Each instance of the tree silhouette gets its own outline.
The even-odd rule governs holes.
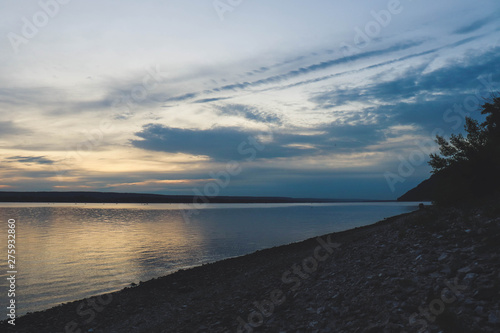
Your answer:
[[[449,142],[441,136],[436,136],[436,142],[440,147],[440,152],[441,156],[437,154],[430,154],[431,159],[429,163],[433,169],[433,173],[436,173],[442,170],[450,167],[456,164],[462,163],[473,160],[477,157],[477,155],[485,146],[487,142],[487,136],[483,124],[479,125],[478,121],[467,117],[466,120],[465,129],[467,133],[466,138],[461,134],[456,135],[452,134]]]
[[[439,180],[438,185],[439,198],[438,202],[455,202],[464,199],[476,198],[498,192],[500,187],[500,97],[493,96],[491,102],[487,102],[481,106],[481,114],[486,116],[485,121],[481,123],[469,117],[466,118],[465,131],[467,135],[457,134],[452,134],[448,142],[443,136],[436,136],[436,142],[439,146],[440,154],[430,154],[430,163],[433,173]]]

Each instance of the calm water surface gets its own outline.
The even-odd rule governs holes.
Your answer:
[[[17,283],[16,299],[18,315],[48,308],[59,304],[106,292],[118,290],[135,283],[164,275],[180,269],[253,252],[257,250],[302,240],[331,232],[344,230],[373,223],[387,217],[417,209],[418,203],[339,203],[317,204],[211,204],[191,215],[190,221],[185,221],[183,211],[188,206],[175,204],[77,204],[52,204],[0,203],[0,217],[6,231],[6,221],[11,218],[17,219],[16,239]],[[6,268],[0,272],[1,285],[0,306],[6,306]],[[2,253],[7,253],[5,236],[2,245]]]

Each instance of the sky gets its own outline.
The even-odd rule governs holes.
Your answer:
[[[436,151],[434,136],[462,132],[466,115],[480,120],[479,107],[492,92],[500,91],[500,3],[494,0],[390,1],[204,0],[84,1],[80,0],[0,1],[0,191],[106,191],[215,196],[222,195],[311,197],[315,198],[395,199],[430,176],[429,153]]]

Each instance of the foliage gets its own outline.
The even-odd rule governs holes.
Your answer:
[[[433,169],[434,174],[438,180],[436,197],[443,203],[451,203],[465,199],[469,200],[496,193],[500,187],[500,97],[494,96],[490,102],[486,102],[481,108],[481,114],[486,116],[485,121],[481,123],[469,117],[466,118],[465,131],[467,135],[457,134],[452,134],[449,141],[441,136],[435,137],[440,149],[440,154],[431,154],[429,163]]]

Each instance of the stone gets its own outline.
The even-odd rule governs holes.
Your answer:
[[[470,266],[466,266],[458,270],[459,273],[467,273],[471,271],[471,267]]]
[[[490,312],[488,316],[488,322],[491,324],[499,324],[500,322],[500,321],[498,317],[497,313],[493,312]]]
[[[438,259],[438,261],[446,260],[445,259],[449,256],[445,253],[443,253],[443,255],[442,253]]]

